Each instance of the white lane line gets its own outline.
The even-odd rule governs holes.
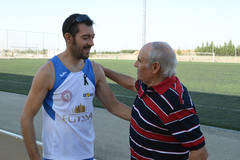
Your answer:
[[[6,134],[10,136],[17,138],[15,139],[19,139],[23,140],[23,137],[22,136],[8,131],[1,129],[0,128],[0,132],[4,134]],[[36,141],[37,144],[41,146],[42,146],[42,142],[38,141]]]
[[[1,129],[0,128],[0,132],[4,134],[6,134],[13,137],[17,139],[19,139],[23,140],[23,137],[22,136],[8,131]],[[42,142],[38,141],[36,141],[37,145],[38,145],[42,146]],[[97,160],[95,159],[94,159],[92,160]]]

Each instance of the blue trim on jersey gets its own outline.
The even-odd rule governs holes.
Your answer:
[[[52,96],[48,96],[48,94],[44,100],[43,105],[43,106],[48,115],[54,120],[55,120],[55,112],[52,108],[53,103]]]
[[[56,89],[61,85],[71,72],[67,69],[57,56],[55,56],[49,60],[53,63],[55,74],[55,80],[53,88],[50,90],[44,100],[43,105],[45,110],[52,119],[55,120],[55,112],[52,108],[53,104],[53,94]]]
[[[87,76],[93,84],[95,87],[95,78],[92,66],[91,62],[88,58],[87,60],[86,58],[84,68],[82,69],[83,73],[87,75]]]
[[[54,66],[55,76],[55,81],[52,91],[53,92],[59,87],[68,76],[71,72],[68,70],[57,56],[56,56],[51,59],[51,60]]]

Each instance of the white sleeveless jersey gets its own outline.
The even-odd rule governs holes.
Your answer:
[[[54,66],[55,74],[55,80],[53,88],[49,91],[43,102],[42,117],[42,131],[43,153],[43,157],[48,159],[61,160],[78,160],[90,158],[94,156],[94,141],[95,135],[93,125],[93,100],[95,93],[95,79],[93,69],[90,60],[85,60],[85,64],[83,69],[79,72],[70,72],[63,64],[57,56],[56,56],[51,59]]]

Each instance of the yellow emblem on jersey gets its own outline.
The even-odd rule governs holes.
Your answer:
[[[74,113],[78,113],[85,112],[86,108],[84,105],[80,104],[81,105],[75,106],[74,111]]]

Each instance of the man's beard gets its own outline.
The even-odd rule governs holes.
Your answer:
[[[72,51],[71,49],[72,56],[76,58],[77,59],[85,59],[83,60],[88,59],[89,56],[84,56],[83,52],[78,48],[76,44],[76,40],[74,39],[72,46],[73,46]],[[88,49],[89,48],[90,50],[91,46],[87,45],[88,46],[85,46],[81,49]],[[88,55],[90,54],[89,52]]]
[[[84,56],[81,52],[77,51],[72,51],[71,53],[74,58],[79,59],[85,59],[83,60],[88,59],[89,56]]]

